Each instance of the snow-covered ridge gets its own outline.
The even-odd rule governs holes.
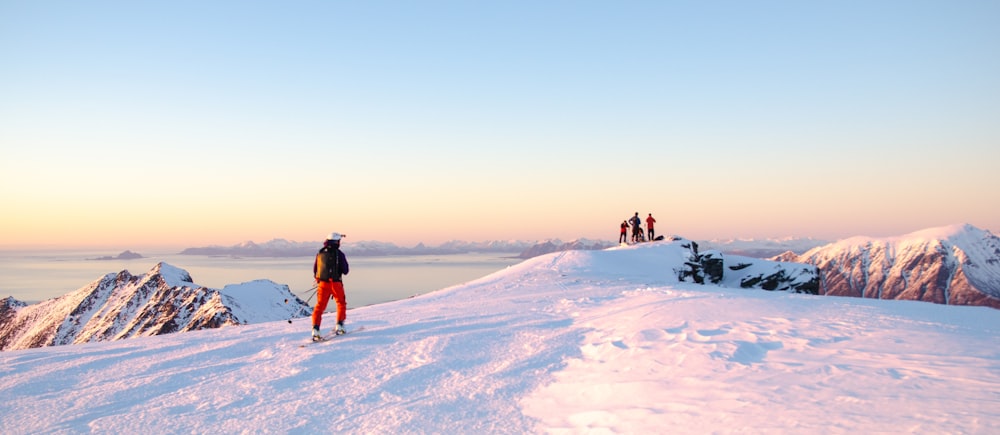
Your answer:
[[[265,322],[309,315],[309,307],[289,292],[287,287],[265,280],[226,286],[220,290],[205,288],[194,283],[188,271],[160,262],[144,275],[133,276],[126,271],[111,274],[73,293],[29,307],[12,305],[0,319],[0,350],[111,340],[140,336],[147,336],[234,324]],[[647,259],[636,259],[640,265],[652,260],[657,263],[648,267],[658,273],[668,271],[679,280],[688,279],[703,284],[752,289],[781,290],[814,293],[815,267],[735,256],[723,256],[718,252],[706,256],[698,252],[696,243],[679,238],[662,258],[645,254]],[[556,241],[546,242],[543,247],[560,251],[601,249],[605,245],[600,242],[579,240],[556,246]],[[656,242],[637,247],[637,251],[663,244]]]
[[[232,325],[273,321],[309,315],[309,307],[289,290],[287,286],[263,280],[227,286],[219,290],[196,285],[187,271],[165,263],[159,263],[146,273],[135,277],[126,270],[109,274],[74,292],[32,305],[18,304],[12,299],[0,306],[0,351],[46,346],[115,340],[140,336],[148,336]]]
[[[354,309],[348,313],[348,328],[366,328],[324,343],[308,344],[308,318],[109,342],[0,353],[0,433],[347,433],[836,433],[1000,433],[995,394],[1000,388],[996,346],[1000,324],[997,310],[899,301],[824,297],[680,282],[674,268],[691,258],[689,249],[667,241],[597,251],[568,251],[535,257],[472,282],[409,299]]]
[[[887,238],[853,237],[813,249],[799,256],[783,256],[782,259],[816,265],[820,269],[823,279],[823,294],[883,299],[903,299],[927,301],[941,304],[978,305],[1000,308],[1000,239],[987,231],[966,224],[927,229],[900,236]]]

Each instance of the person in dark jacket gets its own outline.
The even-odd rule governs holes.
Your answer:
[[[342,280],[342,276],[349,274],[349,265],[345,254],[339,249],[341,239],[345,236],[335,232],[329,235],[323,246],[316,255],[313,268],[314,276],[317,283],[317,302],[312,315],[312,333],[314,340],[321,336],[320,329],[323,314],[328,304],[329,299],[333,298],[337,305],[337,323],[334,333],[338,335],[345,333],[344,324],[346,317],[346,299]]]
[[[637,211],[634,216],[628,220],[632,226],[632,242],[639,242],[642,234],[641,220]]]

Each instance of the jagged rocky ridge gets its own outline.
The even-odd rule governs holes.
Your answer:
[[[822,280],[821,293],[827,295],[887,299],[914,300],[954,305],[973,305],[1000,308],[1000,239],[988,231],[966,224],[929,229],[893,238],[854,237],[812,249],[801,255],[787,253],[774,259],[815,265],[819,268]]]
[[[77,291],[30,306],[8,297],[0,305],[0,351],[121,339],[234,325],[282,320],[310,315],[311,309],[307,304],[292,293],[287,287],[268,280],[260,280],[213,289],[194,284],[188,272],[165,263],[160,263],[145,274],[136,276],[126,271],[108,274]]]

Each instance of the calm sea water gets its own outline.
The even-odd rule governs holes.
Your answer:
[[[0,251],[0,298],[11,296],[21,301],[35,302],[60,296],[85,286],[107,274],[126,270],[135,275],[144,274],[161,261],[188,271],[196,284],[213,288],[265,278],[287,286],[304,300],[308,298],[314,285],[312,278],[313,257],[265,258],[237,258],[221,256],[199,256],[140,252],[148,258],[132,260],[87,260],[118,253],[82,251],[48,252],[26,251]],[[349,308],[402,299],[474,280],[517,263],[520,259],[503,257],[510,254],[462,254],[376,257],[348,257],[351,271],[344,280]]]

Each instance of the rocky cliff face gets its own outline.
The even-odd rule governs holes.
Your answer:
[[[115,340],[140,336],[147,336],[248,323],[282,320],[310,315],[311,310],[306,303],[291,293],[287,286],[263,280],[228,286],[222,289],[212,289],[196,285],[187,272],[165,263],[160,263],[145,274],[136,276],[126,271],[109,274],[85,287],[61,297],[26,306],[10,298],[0,303],[0,350],[12,350],[46,346]]]
[[[800,256],[787,256],[782,258],[818,266],[822,277],[822,293],[828,295],[886,299],[915,300],[954,305],[976,305],[1000,308],[1000,239],[988,232],[969,225],[957,225],[925,230],[898,237],[879,239],[860,237],[848,239],[813,249]]]

